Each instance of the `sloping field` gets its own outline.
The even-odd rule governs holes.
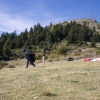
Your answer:
[[[35,68],[30,65],[28,69],[25,68],[25,60],[15,60],[17,61],[9,62],[9,64],[15,65],[15,68],[4,68],[1,70],[0,71],[0,100],[100,100],[100,62],[85,62],[82,60],[72,61],[70,62],[62,60],[61,61],[53,62],[46,62],[46,64],[45,65],[40,62],[36,62],[36,68]]]

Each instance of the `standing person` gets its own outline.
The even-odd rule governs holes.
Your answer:
[[[22,50],[26,59],[27,59],[26,66],[27,69],[29,64],[29,63],[35,67],[35,65],[33,61],[32,62],[32,57],[29,52],[25,49],[23,48]]]
[[[46,53],[45,49],[42,49],[42,61],[44,65],[45,63],[45,57]]]

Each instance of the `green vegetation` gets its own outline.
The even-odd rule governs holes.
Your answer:
[[[62,45],[57,49],[59,50],[57,50],[59,54],[66,55],[67,55],[67,53],[68,49],[66,45]]]
[[[83,22],[83,24],[80,24],[75,21],[70,21],[72,22],[67,22],[63,24],[63,22],[61,25],[61,23],[54,25],[53,26],[51,22],[49,26],[43,27],[38,23],[39,24],[34,25],[34,27],[31,27],[29,31],[28,32],[26,28],[25,31],[20,33],[21,34],[17,35],[16,31],[15,31],[11,33],[5,32],[7,33],[2,33],[0,37],[0,60],[10,60],[19,58],[23,58],[22,51],[21,53],[21,48],[26,48],[27,50],[31,50],[35,52],[35,53],[39,53],[42,48],[46,49],[50,51],[53,50],[51,51],[59,50],[55,52],[61,54],[67,54],[67,48],[66,46],[76,45],[77,47],[86,44],[88,42],[90,42],[90,47],[96,47],[96,45],[95,44],[100,42],[100,35],[98,31],[96,31],[96,27],[94,26],[91,28],[90,29],[87,25],[87,22]],[[63,41],[66,41],[67,45],[64,46],[58,49],[57,47],[53,48],[53,47],[57,45],[54,44],[58,44]]]
[[[97,56],[99,53],[100,55],[100,49],[99,47],[96,51]]]
[[[3,61],[0,61],[0,69],[2,69],[6,64],[7,66],[7,62]]]

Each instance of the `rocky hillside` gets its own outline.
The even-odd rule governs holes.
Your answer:
[[[66,22],[68,21],[64,21],[62,24],[70,23],[72,21],[76,21],[78,23],[83,25],[85,23],[89,28],[93,29],[94,26],[96,30],[96,31],[100,33],[100,23],[99,23],[96,21],[90,20],[92,19],[85,18],[82,18],[73,20]]]

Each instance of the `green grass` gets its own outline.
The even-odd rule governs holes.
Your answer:
[[[13,65],[16,67],[14,68],[4,68],[1,70],[0,71],[0,100],[100,100],[100,62],[86,62],[79,60],[81,61],[73,61],[69,62],[61,60],[62,61],[52,62],[46,62],[45,66],[41,63],[36,63],[37,67],[35,68],[30,65],[28,69],[24,69],[25,65],[21,66],[19,66],[20,64],[21,63],[17,61],[19,64]]]

